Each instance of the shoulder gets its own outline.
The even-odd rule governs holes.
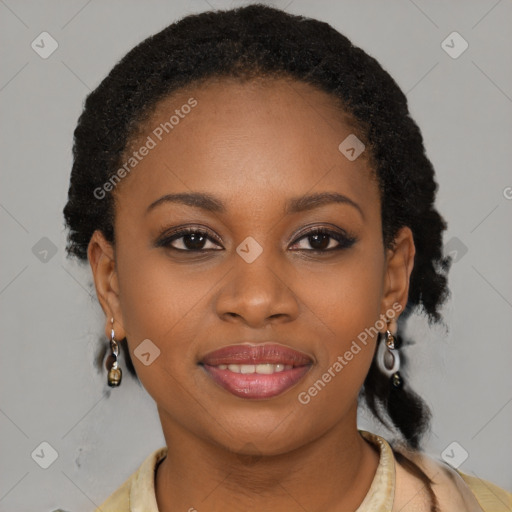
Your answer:
[[[155,470],[159,462],[164,458],[167,453],[167,447],[162,447],[150,453],[135,472],[113,493],[94,511],[97,512],[131,512],[135,510],[139,510],[138,505],[143,504],[147,512],[158,512],[156,501],[155,488]]]
[[[491,483],[473,476],[467,475],[453,468],[448,464],[441,460],[420,452],[416,452],[400,449],[398,453],[418,466],[432,482],[431,488],[437,499],[441,511],[496,512],[512,512],[512,494]],[[423,482],[408,471],[405,464],[400,462],[401,457],[398,455],[396,467],[396,500],[403,511],[420,511],[424,509],[420,503],[426,504],[430,502],[428,490]]]
[[[512,511],[512,493],[509,492],[486,480],[457,471],[460,476],[465,482],[477,499],[484,511],[488,511],[496,512],[501,511],[508,512]]]

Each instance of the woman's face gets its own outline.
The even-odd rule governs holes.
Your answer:
[[[224,80],[181,91],[161,103],[125,156],[130,171],[115,188],[115,252],[97,231],[88,247],[99,298],[108,318],[105,334],[110,335],[110,319],[113,315],[117,340],[126,336],[138,377],[157,404],[164,429],[183,429],[202,439],[236,451],[251,450],[266,454],[283,453],[319,438],[333,427],[355,422],[357,398],[373,357],[377,331],[384,332],[380,316],[400,309],[406,302],[414,249],[409,228],[401,230],[395,252],[383,248],[379,193],[365,150],[355,160],[359,149],[350,137],[340,151],[339,145],[354,132],[328,95],[305,84],[281,80],[242,83]],[[210,358],[212,351],[242,343],[241,349]],[[277,343],[285,351],[246,352]],[[245,368],[220,366],[237,363],[250,365]],[[193,233],[175,233],[184,228]]]

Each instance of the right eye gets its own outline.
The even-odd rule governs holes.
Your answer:
[[[196,228],[183,228],[167,236],[157,242],[157,246],[164,247],[177,251],[186,252],[199,252],[215,250],[223,250],[219,249],[205,248],[205,244],[213,241],[218,247],[218,243],[206,231]]]

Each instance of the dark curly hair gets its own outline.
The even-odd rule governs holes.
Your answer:
[[[398,346],[408,343],[401,333],[406,319],[415,311],[426,314],[430,323],[441,322],[440,308],[449,294],[446,277],[451,261],[443,255],[442,235],[447,225],[434,206],[437,187],[433,167],[426,155],[420,130],[409,114],[406,97],[391,76],[371,57],[328,24],[259,4],[222,11],[210,11],[187,16],[140,43],[121,59],[95,90],[88,95],[74,134],[73,163],[67,204],[64,209],[66,225],[69,229],[67,253],[87,262],[87,247],[93,232],[98,229],[114,244],[114,203],[111,193],[104,199],[97,199],[93,192],[110,179],[121,164],[124,152],[159,102],[175,91],[215,78],[233,78],[239,80],[284,77],[311,85],[329,94],[353,122],[370,155],[379,186],[381,201],[384,247],[391,247],[400,227],[408,226],[412,230],[416,251],[407,306],[399,319],[397,342]],[[422,435],[428,427],[431,412],[407,384],[401,389],[394,389],[372,363],[362,391],[362,396],[373,413],[386,425],[385,414],[410,448],[418,449]]]

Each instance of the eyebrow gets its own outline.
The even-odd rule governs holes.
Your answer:
[[[291,198],[288,202],[284,212],[287,214],[296,213],[310,210],[328,204],[334,203],[350,205],[356,209],[364,219],[364,214],[360,206],[355,201],[344,195],[334,192],[323,192],[303,196],[295,198]]]
[[[226,209],[221,201],[208,194],[202,193],[179,193],[175,194],[168,194],[161,197],[149,205],[146,211],[146,214],[158,206],[167,202],[185,204],[185,205],[202,209],[210,212],[219,213],[225,213]]]
[[[285,208],[285,214],[292,214],[311,210],[325,205],[334,203],[341,204],[346,204],[356,208],[364,219],[364,214],[361,208],[355,201],[344,195],[334,192],[323,192],[292,198],[288,200]],[[150,204],[146,211],[146,214],[158,206],[165,203],[178,203],[215,213],[226,213],[226,206],[220,200],[209,194],[203,193],[178,193],[176,194],[166,194]]]

